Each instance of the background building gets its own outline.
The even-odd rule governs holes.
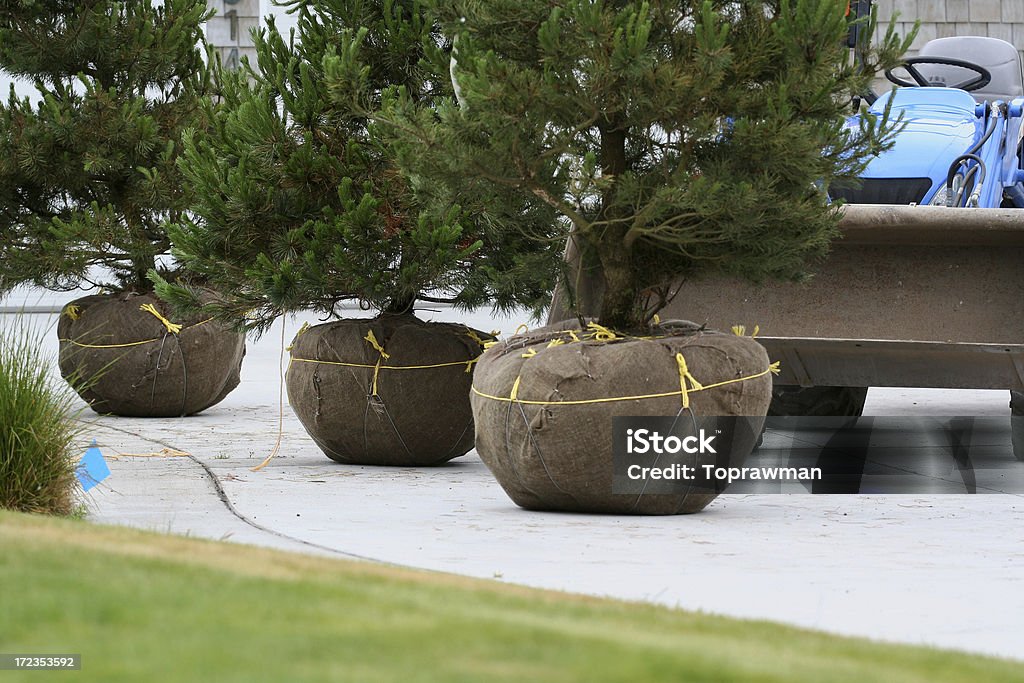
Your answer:
[[[916,55],[921,46],[932,39],[954,36],[988,36],[1002,39],[1014,45],[1024,55],[1024,0],[875,0],[880,19],[888,19],[894,11],[900,13],[896,28],[898,33],[904,34],[912,29],[915,19],[921,22],[919,33],[912,46],[909,56]],[[887,25],[880,25],[879,30],[885,32]]]
[[[208,0],[208,6],[217,12],[207,23],[206,32],[207,39],[220,56],[221,62],[230,68],[237,68],[241,57],[248,57],[250,61],[256,61],[251,31],[259,26],[261,19],[260,0]]]

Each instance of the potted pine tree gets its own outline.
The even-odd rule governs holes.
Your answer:
[[[474,432],[469,401],[472,368],[489,336],[461,325],[424,322],[415,316],[416,305],[447,304],[470,309],[491,301],[499,308],[545,305],[559,253],[553,211],[539,202],[504,199],[505,215],[496,210],[480,220],[477,205],[496,195],[479,184],[455,185],[401,173],[393,149],[372,124],[384,92],[400,88],[416,110],[431,117],[435,100],[451,94],[443,40],[416,2],[336,0],[316,3],[294,2],[298,32],[286,40],[272,23],[255,37],[257,62],[234,74],[222,74],[218,98],[207,103],[212,129],[189,137],[181,167],[196,195],[195,217],[171,230],[177,258],[218,292],[216,300],[198,301],[189,287],[157,277],[158,290],[178,307],[227,320],[244,318],[250,331],[263,332],[282,314],[308,310],[332,321],[305,329],[292,341],[286,381],[290,405],[323,453],[337,462],[403,466],[439,464],[471,450]],[[346,301],[379,313],[373,319],[343,319]],[[536,241],[506,228],[511,221],[552,240]]]
[[[36,101],[13,94],[0,110],[0,293],[22,283],[68,291],[89,285],[102,291],[66,305],[58,325],[60,370],[96,412],[135,416],[177,416],[196,413],[218,402],[238,384],[245,337],[205,318],[174,319],[155,294],[147,272],[156,269],[168,275],[178,270],[166,256],[170,247],[165,226],[183,216],[191,203],[176,166],[182,130],[199,125],[199,99],[206,86],[200,48],[207,11],[203,0],[166,0],[157,7],[149,0],[134,2],[44,3],[26,2],[4,3],[0,11],[0,69],[9,76],[35,81]]]
[[[771,397],[771,366],[764,350],[753,339],[657,318],[679,280],[715,270],[751,278],[801,279],[837,234],[837,213],[823,190],[835,179],[856,176],[869,156],[887,142],[892,125],[879,119],[852,130],[844,123],[854,96],[865,91],[876,67],[891,64],[905,47],[891,32],[862,64],[853,64],[846,46],[845,0],[577,2],[522,0],[481,3],[458,0],[431,3],[456,46],[451,66],[458,102],[439,108],[440,117],[424,117],[409,98],[394,97],[387,108],[407,172],[435,177],[482,179],[509,192],[511,199],[540,198],[569,226],[582,266],[564,285],[568,300],[580,317],[508,339],[485,352],[477,365],[472,398],[479,454],[516,504],[533,509],[665,514],[700,511],[715,497],[717,489],[701,487],[657,494],[613,492],[613,417],[670,416],[687,420],[712,416],[764,416]],[[732,457],[746,457],[757,433],[737,434]]]

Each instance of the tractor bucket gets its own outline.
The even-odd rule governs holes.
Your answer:
[[[721,276],[684,280],[671,304],[661,314],[662,319],[683,318],[724,331],[741,324],[749,332],[759,327],[758,339],[782,368],[776,383],[806,386],[982,388],[1024,390],[1024,218],[1024,211],[1009,209],[956,209],[940,207],[876,205],[848,205],[842,210],[841,233],[826,260],[814,267],[814,277],[807,283],[754,283]],[[593,314],[601,286],[591,278],[579,278],[585,314]],[[567,318],[564,297],[556,295],[551,320]],[[577,250],[571,242],[566,254],[571,270],[579,271]]]

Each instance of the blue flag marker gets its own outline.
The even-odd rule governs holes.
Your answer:
[[[110,475],[110,471],[94,438],[91,445],[80,460],[76,471],[76,475],[85,493],[101,482]]]

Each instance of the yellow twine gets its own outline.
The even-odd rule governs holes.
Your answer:
[[[181,332],[181,326],[176,323],[171,323],[167,318],[160,314],[160,311],[151,303],[144,303],[137,308],[148,313],[153,313],[157,318],[172,335],[175,335]]]
[[[385,360],[390,358],[390,354],[386,353],[383,347],[376,338],[372,330],[370,330],[364,339],[366,341],[370,343],[370,344],[381,356]]]
[[[126,343],[118,344],[105,344],[101,345],[93,344],[85,344],[69,338],[60,338],[58,341],[62,343],[68,343],[81,348],[104,349],[125,348],[157,342],[163,338],[157,338],[149,339]],[[191,329],[211,322],[213,319],[207,319],[188,327],[182,329]]]
[[[736,325],[731,328],[732,333],[737,336],[746,336],[746,325]],[[755,324],[753,332],[751,335],[751,338],[756,338],[760,332],[759,325]]]
[[[562,405],[585,405],[616,402],[670,397],[675,396],[687,396],[691,393],[715,388],[735,383],[756,379],[769,374],[779,374],[779,362],[774,362],[762,372],[747,376],[723,381],[711,384],[692,386],[688,388],[681,383],[681,390],[652,394],[576,400],[553,401],[525,400],[517,398],[522,377],[517,377],[508,397],[498,396],[482,392],[473,385],[472,392],[481,397],[502,402],[541,406]],[[696,382],[690,374],[691,381]]]
[[[690,403],[689,394],[690,391],[698,391],[703,390],[703,386],[690,372],[684,357],[681,353],[676,353],[676,359],[679,371],[679,377],[680,381],[682,406],[684,408],[689,408]],[[690,388],[687,387],[687,381],[690,381]]]
[[[522,332],[526,332],[530,331],[528,325],[524,324],[520,324],[516,329],[514,333],[515,334],[519,334]]]
[[[68,304],[65,308],[61,314],[65,315],[73,321],[77,321],[80,316],[80,307],[75,304]]]
[[[275,443],[267,457],[259,464],[249,471],[257,472],[266,467],[275,456],[279,453],[283,439],[284,391],[284,380],[283,359],[285,351],[285,326],[282,320],[281,341],[281,351],[279,355],[279,412],[278,431]],[[298,334],[302,334],[309,327],[306,322]]]
[[[371,345],[380,355],[374,367],[374,372],[372,382],[372,391],[371,396],[378,397],[378,382],[379,372],[382,362],[390,358],[390,354],[386,353],[383,347],[376,338],[372,330],[370,330],[364,339],[371,344]]]
[[[526,352],[522,354],[522,358],[527,358],[525,359],[531,358],[537,355],[537,351],[536,350],[531,348]]]
[[[300,328],[296,333],[294,338],[295,340],[309,329],[310,325],[308,321],[303,323],[303,324]],[[294,347],[294,343],[285,347],[284,351],[291,351]]]
[[[555,332],[556,335],[568,335],[568,340],[555,337],[550,340],[547,346],[549,348],[573,342],[591,341],[606,342],[631,339],[636,340],[645,340],[675,336],[670,334],[658,337],[648,336],[635,336],[619,334],[604,326],[593,322],[588,324],[586,330],[578,329],[568,329]],[[493,341],[484,344],[485,349],[503,342]],[[520,325],[516,332],[518,335],[518,330],[526,329],[526,325]]]
[[[477,358],[470,359],[463,361],[457,361],[426,365],[404,366],[367,364],[361,363],[353,363],[292,357],[290,362],[303,362],[357,368],[364,368],[368,369],[379,368],[381,370],[409,370],[430,369],[457,366],[466,366],[466,373],[471,372],[473,364],[477,362]]]
[[[652,319],[655,325],[660,325],[661,320],[659,315],[658,314],[654,314],[653,319]]]
[[[596,323],[592,322],[587,325],[588,329],[592,331],[592,338],[598,341],[602,341],[602,342],[614,340],[618,338],[616,334],[607,328]]]
[[[516,401],[521,380],[521,376],[517,376],[517,377],[513,384],[510,394],[509,401]]]
[[[469,328],[466,328],[466,335],[480,346],[483,348],[485,348],[488,341],[482,338],[473,330]],[[492,332],[491,335],[492,337],[497,336],[497,332]]]

